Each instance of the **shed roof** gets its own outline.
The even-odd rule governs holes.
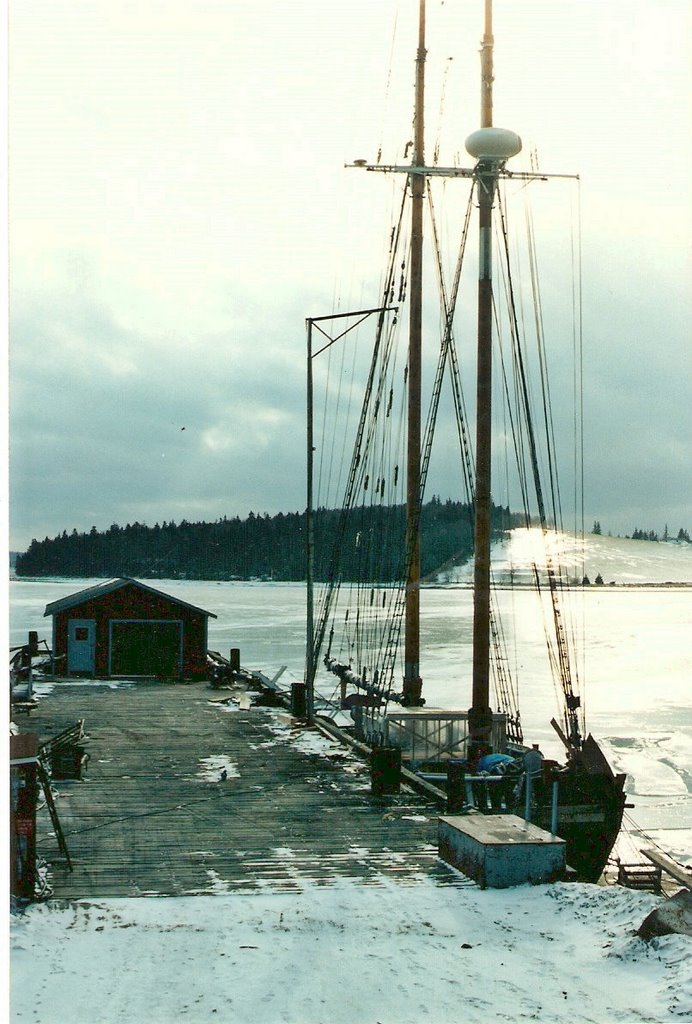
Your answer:
[[[123,587],[131,584],[140,589],[163,598],[175,604],[210,617],[217,618],[215,614],[198,607],[166,593],[149,586],[133,578],[117,578],[83,590],[48,604],[44,612],[44,617],[58,613],[80,605],[88,601],[98,599]]]

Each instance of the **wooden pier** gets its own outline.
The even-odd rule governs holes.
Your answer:
[[[377,798],[371,792],[369,766],[350,749],[328,740],[279,709],[223,703],[231,694],[200,684],[108,684],[86,681],[79,684],[59,682],[22,724],[22,732],[36,731],[42,743],[83,719],[89,761],[81,780],[53,782],[57,809],[72,863],[72,872],[62,859],[47,811],[38,813],[38,853],[50,864],[49,881],[55,898],[195,895],[264,889],[299,891],[306,880],[327,884],[343,876],[377,884],[386,878],[404,882],[422,874],[434,876],[441,884],[472,885],[438,859],[436,803],[403,787],[398,795]]]

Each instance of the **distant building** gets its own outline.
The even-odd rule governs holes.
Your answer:
[[[48,604],[43,614],[53,619],[52,645],[57,675],[105,678],[203,678],[207,675],[208,620],[213,614],[131,578],[122,578],[103,583]]]

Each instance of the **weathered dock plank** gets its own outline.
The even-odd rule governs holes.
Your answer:
[[[148,684],[112,688],[98,683],[74,685],[59,683],[21,727],[45,740],[83,717],[90,759],[83,781],[55,782],[58,811],[73,864],[72,873],[61,863],[47,815],[39,814],[39,853],[51,864],[50,880],[56,898],[69,898],[146,895],[184,895],[258,889],[298,890],[307,879],[327,884],[342,876],[376,884],[386,877],[403,882],[423,873],[434,875],[442,884],[469,884],[437,859],[437,805],[409,791],[383,798],[371,795],[369,769],[352,751],[299,726],[287,713],[267,708],[227,710],[217,702],[219,693],[203,686]]]

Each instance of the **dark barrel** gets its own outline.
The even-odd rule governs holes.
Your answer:
[[[303,682],[295,682],[291,684],[291,713],[296,717],[301,718],[305,718],[307,713],[306,684]]]
[[[447,783],[446,787],[447,797],[447,814],[458,814],[462,812],[465,804],[465,771],[466,767],[465,763],[459,760],[450,760],[447,765]]]
[[[373,747],[370,758],[371,776],[371,792],[376,795],[396,794],[400,791],[401,771],[401,749],[397,747]]]

